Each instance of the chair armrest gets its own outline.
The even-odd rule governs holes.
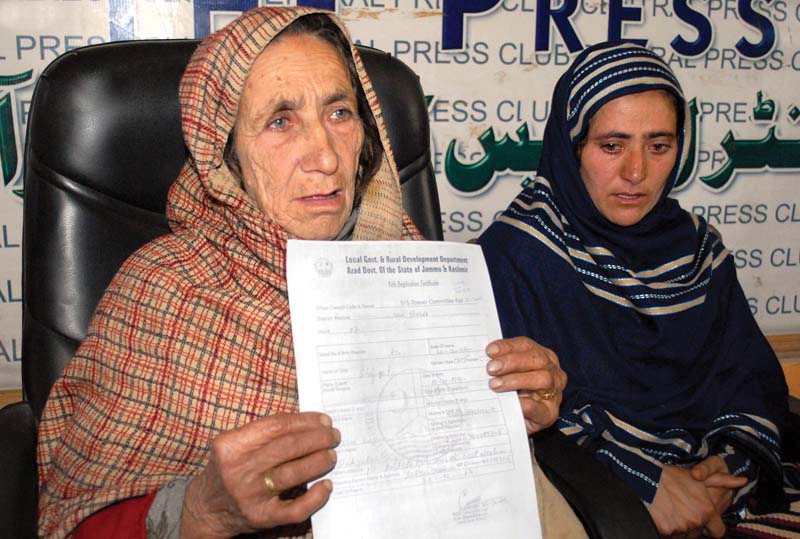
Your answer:
[[[11,537],[23,539],[37,537],[38,484],[36,462],[37,424],[33,411],[28,402],[16,402],[0,409],[0,471],[0,537]]]
[[[587,450],[581,447],[554,428],[550,428],[533,435],[534,453],[543,472],[565,498],[581,520],[589,536],[594,539],[645,538],[658,539],[658,533],[649,513],[641,501],[625,484],[603,465]]]

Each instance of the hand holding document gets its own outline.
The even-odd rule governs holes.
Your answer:
[[[488,388],[486,344],[502,337],[488,274],[480,246],[445,242],[319,242],[291,240],[288,247],[287,272],[301,411],[327,412],[342,435],[336,467],[327,477],[334,483],[330,500],[312,519],[315,539],[473,538],[500,537],[505,539],[541,537],[529,447],[516,393],[495,393]]]

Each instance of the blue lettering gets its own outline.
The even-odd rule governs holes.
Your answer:
[[[708,0],[708,14],[710,18],[713,11],[722,11],[724,20],[728,20],[730,14],[732,19],[738,19],[735,8],[732,5],[738,0]]]
[[[331,11],[335,11],[335,0],[297,0],[297,5],[300,6],[321,9]]]
[[[73,35],[60,36],[54,35],[18,35],[16,38],[16,51],[17,59],[21,60],[25,52],[38,50],[38,56],[40,60],[44,60],[48,58],[57,58],[60,54],[81,46],[101,43],[105,40],[100,36],[91,36],[84,38],[83,36]]]
[[[444,174],[444,167],[443,152],[439,151],[433,151],[433,166],[435,174]]]
[[[761,267],[763,262],[762,258],[763,254],[760,249],[754,249],[750,251],[743,249],[733,251],[734,263],[737,269],[752,268],[756,269]]]
[[[21,117],[21,122],[23,125],[27,125],[31,100],[20,100],[19,103],[20,109],[19,109]]]
[[[36,46],[36,40],[32,36],[26,35],[17,35],[16,38],[16,42],[17,60],[22,60],[22,51],[34,50]]]
[[[468,121],[479,123],[485,121],[487,117],[486,108],[486,102],[482,100],[478,100],[471,102],[459,99],[455,100],[437,99],[429,109],[429,113],[431,121],[436,122],[451,122],[462,123]]]
[[[716,150],[710,151],[704,150],[700,150],[698,154],[698,163],[711,162],[711,168],[713,169],[727,161],[726,156],[721,150]]]
[[[22,360],[22,356],[18,353],[19,351],[17,339],[11,338],[11,354],[9,354],[8,350],[5,343],[0,339],[0,356],[7,362],[18,362]]]
[[[608,40],[618,40],[622,39],[622,26],[624,21],[629,21],[642,22],[642,12],[641,8],[635,7],[624,7],[621,0],[611,0],[609,4],[608,35]],[[631,39],[627,40],[643,46],[647,45],[647,39]]]
[[[777,206],[775,214],[776,221],[783,223],[787,222],[800,223],[800,206],[796,203],[789,204],[787,203],[782,203]]]
[[[671,41],[671,45],[674,51],[683,56],[696,56],[702,54],[710,47],[713,36],[713,30],[709,21],[700,13],[691,9],[688,5],[688,0],[674,0],[674,11],[678,18],[696,29],[698,33],[698,37],[692,42],[686,41],[682,36],[678,35]]]
[[[2,247],[5,248],[18,248],[21,246],[18,239],[16,243],[12,243],[9,239],[8,230],[7,225],[2,225],[2,240],[3,238]]]
[[[498,105],[496,111],[496,115],[499,120],[505,122],[511,121],[515,118],[513,109],[514,105],[514,102],[507,100],[502,100]],[[502,109],[507,105],[510,106],[512,109],[508,115],[504,114]],[[519,109],[520,105],[517,101],[517,111],[516,118],[519,119],[521,115]]]
[[[739,13],[743,21],[749,25],[754,27],[760,32],[762,37],[760,41],[754,44],[750,42],[743,37],[736,43],[735,48],[743,55],[749,58],[759,58],[765,56],[773,48],[776,39],[774,26],[768,18],[761,14],[753,10],[750,0],[739,0],[738,5]]]
[[[472,232],[476,232],[480,231],[483,227],[482,218],[482,213],[479,211],[471,211],[468,215],[468,220],[470,224],[467,225],[467,229]]]
[[[793,248],[775,248],[770,255],[770,261],[773,267],[795,267],[800,265],[800,252],[791,250]]]
[[[532,119],[539,122],[544,122],[549,116],[550,104],[550,100],[545,101],[543,113],[541,117],[538,117],[536,113],[537,109],[537,102],[535,101],[533,102]]]
[[[696,205],[691,207],[692,212],[705,218],[710,224],[716,225],[753,224],[753,223],[762,224],[768,220],[768,206],[765,204],[744,204],[740,205],[734,204],[728,204],[724,205],[712,205],[706,206]],[[755,249],[751,251],[751,257],[757,260],[760,265],[761,259],[761,249]],[[735,253],[742,253],[747,251],[740,250]],[[741,254],[735,257],[740,258]]]
[[[477,210],[466,212],[463,211],[441,212],[442,224],[445,230],[452,233],[460,233],[466,231],[475,233],[483,230],[483,213]]]
[[[531,60],[526,58],[528,56],[524,43],[517,44],[513,43],[504,43],[499,50],[499,58],[501,62],[506,65],[510,65],[519,62],[519,65],[532,65],[535,63]],[[510,53],[510,57],[505,54],[507,49]],[[537,63],[542,64],[542,62],[539,62],[537,57]]]
[[[771,315],[800,313],[800,295],[796,294],[792,297],[784,296],[772,296],[768,298],[766,309],[767,313]]]
[[[133,8],[130,0],[109,0],[109,36],[111,41],[118,41],[135,39]],[[197,19],[197,13],[195,10],[195,22]]]
[[[194,26],[196,38],[204,38],[210,34],[211,24],[211,11],[239,11],[243,12],[258,6],[258,0],[195,0],[194,5]]]
[[[394,43],[392,56],[401,59],[407,55],[411,57],[410,61],[414,63],[426,62],[430,64],[466,64],[471,62],[477,64],[484,64],[488,62],[488,44],[481,41],[476,42],[472,48],[468,45],[465,49],[457,52],[444,51],[439,42],[432,42],[415,40],[411,42],[399,40]]]
[[[464,231],[463,215],[464,216],[463,212],[460,211],[450,212],[451,213],[442,212],[442,224],[444,228],[450,232],[457,233]]]
[[[659,9],[662,15],[666,17],[671,17],[672,15],[668,8],[669,0],[654,0],[653,4],[652,13],[654,17]]]
[[[44,55],[45,51],[51,51],[54,58],[60,54],[58,49],[60,42],[59,38],[55,36],[49,35],[40,35],[40,44],[42,59],[44,59]]]
[[[211,13],[214,11],[236,11],[243,12],[256,7],[259,5],[258,0],[195,0],[194,7],[195,38],[204,38],[210,34],[211,30]],[[335,11],[335,0],[297,0],[296,5],[303,7],[309,7],[331,11]],[[112,4],[130,4],[129,0],[111,0]],[[132,36],[121,39],[132,39]],[[112,27],[112,40],[113,38],[113,29]]]
[[[6,281],[6,296],[0,291],[0,303],[21,303],[22,299],[21,295],[15,296],[12,282],[9,278]]]
[[[550,21],[551,17],[570,52],[576,52],[582,50],[583,46],[568,18],[573,15],[577,9],[578,5],[578,0],[565,0],[561,6],[557,9],[553,10],[550,5],[550,0],[537,0],[535,50],[538,52],[549,50],[550,40]]]
[[[442,46],[444,50],[462,49],[464,46],[464,19],[466,14],[471,14],[484,13],[494,8],[501,0],[444,0],[443,6],[442,25]]]
[[[775,21],[780,22],[785,22],[788,18],[788,14],[786,10],[787,5],[785,1],[781,0],[777,0],[774,5],[776,13],[773,17]]]
[[[529,0],[524,0],[518,1],[512,4],[509,0],[502,0],[501,4],[501,8],[505,11],[514,11],[531,12],[535,11],[533,7],[528,5],[527,2]]]
[[[587,4],[587,0],[581,0],[580,8],[582,12],[589,14],[599,13],[603,15],[607,14],[607,4],[606,0],[596,3],[592,0],[588,0],[588,6]]]

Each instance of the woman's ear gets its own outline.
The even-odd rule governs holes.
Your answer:
[[[243,175],[242,175],[240,162],[236,150],[234,138],[235,138],[236,125],[235,124],[229,135],[223,154],[223,159],[229,169],[238,180],[243,188]]]

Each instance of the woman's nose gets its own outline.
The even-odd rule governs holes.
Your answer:
[[[637,184],[641,182],[646,178],[647,170],[646,156],[644,151],[640,149],[631,149],[625,157],[622,168],[621,175],[623,179],[632,183]]]
[[[321,172],[325,174],[331,174],[337,170],[338,166],[338,158],[334,146],[333,133],[332,135],[322,122],[311,125],[307,125],[305,131],[303,139],[301,143],[304,145],[303,168],[306,172]]]

